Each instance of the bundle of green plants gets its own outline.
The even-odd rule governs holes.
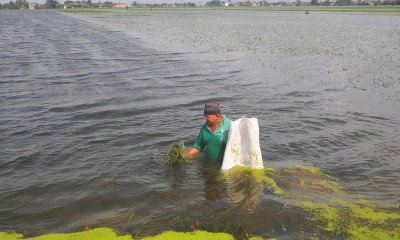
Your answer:
[[[185,153],[186,151],[184,147],[178,143],[174,141],[169,148],[169,149],[165,157],[166,163],[169,164],[179,165],[180,164],[188,164],[189,162],[189,160],[186,156],[185,158]]]

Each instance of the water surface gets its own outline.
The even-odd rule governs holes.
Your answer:
[[[288,200],[278,196],[264,186],[243,180],[222,180],[217,165],[209,163],[201,156],[186,168],[172,169],[165,166],[162,158],[173,140],[183,141],[188,148],[193,143],[204,120],[202,114],[203,104],[210,101],[220,102],[223,113],[233,121],[243,115],[258,118],[264,166],[280,170],[278,185],[300,198],[315,198],[322,202],[329,197],[295,189],[290,184],[299,182],[300,177],[291,172],[297,165],[317,167],[339,181],[348,199],[364,198],[382,207],[399,205],[400,149],[400,113],[399,109],[400,73],[400,17],[391,15],[270,13],[256,12],[161,12],[147,16],[111,14],[77,16],[53,11],[1,11],[0,42],[0,130],[1,134],[0,181],[0,230],[16,230],[30,235],[81,230],[84,225],[112,227],[135,236],[155,234],[168,229],[187,231],[194,222],[199,229],[230,232],[240,239],[248,234],[282,239],[309,238],[317,234],[313,224],[307,221],[309,214],[295,208],[287,208]],[[334,236],[319,232],[321,238]],[[388,212],[398,212],[398,208],[391,207]]]

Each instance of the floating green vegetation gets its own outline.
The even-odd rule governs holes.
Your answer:
[[[331,176],[322,172],[319,168],[315,167],[306,167],[299,165],[295,165],[295,168],[290,169],[286,169],[285,172],[298,176],[300,181],[300,187],[303,189],[318,191],[327,191],[336,193],[341,194],[343,192],[337,180]]]
[[[355,201],[355,202],[346,201],[342,199],[335,198],[330,201],[332,205],[316,203],[308,200],[303,203],[304,209],[312,213],[310,220],[313,224],[319,228],[318,231],[324,231],[332,235],[356,240],[357,239],[363,240],[376,239],[400,239],[400,213],[389,213],[364,200]]]
[[[226,174],[222,174],[226,180],[240,180],[239,187],[243,189],[243,183],[252,185],[257,190],[259,184],[265,183],[267,188],[277,195],[285,198],[289,202],[284,206],[299,208],[306,213],[308,219],[313,227],[314,234],[325,239],[331,238],[356,240],[385,239],[400,239],[400,206],[381,206],[365,200],[353,200],[340,189],[339,182],[318,168],[300,166],[296,165],[295,167],[278,169],[271,168],[259,169],[251,169],[247,167],[235,167],[229,170]],[[131,235],[119,235],[109,228],[98,228],[88,231],[64,234],[49,234],[25,239],[22,234],[0,232],[0,240],[83,240],[87,239],[106,240],[134,240]],[[234,239],[233,235],[221,232],[215,233],[199,230],[186,232],[167,231],[155,236],[144,237],[143,240],[174,239],[200,240],[208,239],[223,240]],[[172,155],[177,151],[181,154],[182,146],[175,142],[171,146]],[[248,240],[261,240],[261,237],[252,237]],[[257,191],[250,191],[252,197]],[[314,199],[315,195],[319,199]],[[300,195],[299,190],[303,192]]]
[[[229,177],[236,179],[238,178],[245,179],[252,178],[254,181],[266,183],[268,188],[276,195],[283,196],[292,203],[299,204],[304,211],[310,214],[309,220],[315,228],[315,233],[320,235],[326,237],[360,240],[379,239],[400,239],[400,215],[399,206],[394,206],[386,209],[364,200],[350,201],[352,200],[342,200],[346,195],[340,186],[338,181],[329,175],[322,172],[319,168],[296,165],[292,168],[274,169],[270,168],[266,169],[252,169],[245,167],[234,167],[229,172]],[[312,198],[317,196],[318,200]]]
[[[190,162],[188,158],[185,155],[186,151],[185,148],[176,142],[173,142],[169,148],[169,149],[165,157],[166,163],[172,165],[182,165],[187,164]]]
[[[313,167],[306,167],[297,165],[293,168],[288,168],[277,170],[272,168],[254,169],[242,166],[237,166],[229,170],[229,176],[237,179],[239,175],[252,177],[256,181],[265,183],[268,189],[272,191],[275,194],[281,196],[289,196],[292,190],[305,190],[311,193],[314,192],[321,192],[342,194],[343,192],[337,180],[330,176],[322,172],[319,168]],[[283,186],[278,186],[279,184]]]
[[[251,177],[256,181],[258,182],[262,182],[266,183],[268,189],[272,191],[275,194],[280,196],[285,195],[285,192],[280,188],[277,185],[273,178],[270,177],[271,174],[275,173],[275,170],[271,168],[261,169],[253,169],[243,166],[237,166],[229,170],[229,173],[230,177],[237,178],[241,175],[245,175]]]
[[[108,228],[97,228],[92,230],[74,233],[58,234],[50,234],[29,238],[23,238],[23,234],[12,233],[8,233],[0,232],[0,239],[3,240],[83,240],[87,239],[106,240],[132,240],[132,237],[129,235],[122,236],[118,236],[112,229]]]
[[[198,230],[196,230],[196,231],[184,233],[185,232],[180,232],[168,231],[156,236],[143,238],[142,240],[178,240],[176,239],[183,240],[204,240],[208,239],[213,240],[211,239],[220,240],[234,240],[233,236],[226,233],[212,233],[204,231]]]
[[[0,232],[0,239],[3,240],[88,240],[86,239],[95,240],[133,240],[132,236],[129,235],[119,236],[110,228],[97,228],[92,230],[74,233],[62,234],[50,234],[29,238],[24,238],[22,234],[12,233],[8,233]],[[142,238],[142,240],[234,240],[234,237],[232,235],[225,233],[213,233],[205,231],[198,230],[190,232],[181,232],[167,231],[155,236]],[[262,240],[262,238],[258,237],[252,237],[248,240]]]

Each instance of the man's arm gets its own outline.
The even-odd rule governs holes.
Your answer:
[[[192,157],[201,152],[197,149],[193,147],[189,149],[185,154],[186,157]]]

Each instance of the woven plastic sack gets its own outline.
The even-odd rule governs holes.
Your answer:
[[[260,169],[264,168],[263,164],[261,151],[259,143],[259,133],[258,118],[247,118],[244,116],[239,119],[231,123],[230,130],[226,147],[224,155],[223,162],[221,169],[226,170],[231,168],[235,166],[246,166],[251,168]]]

